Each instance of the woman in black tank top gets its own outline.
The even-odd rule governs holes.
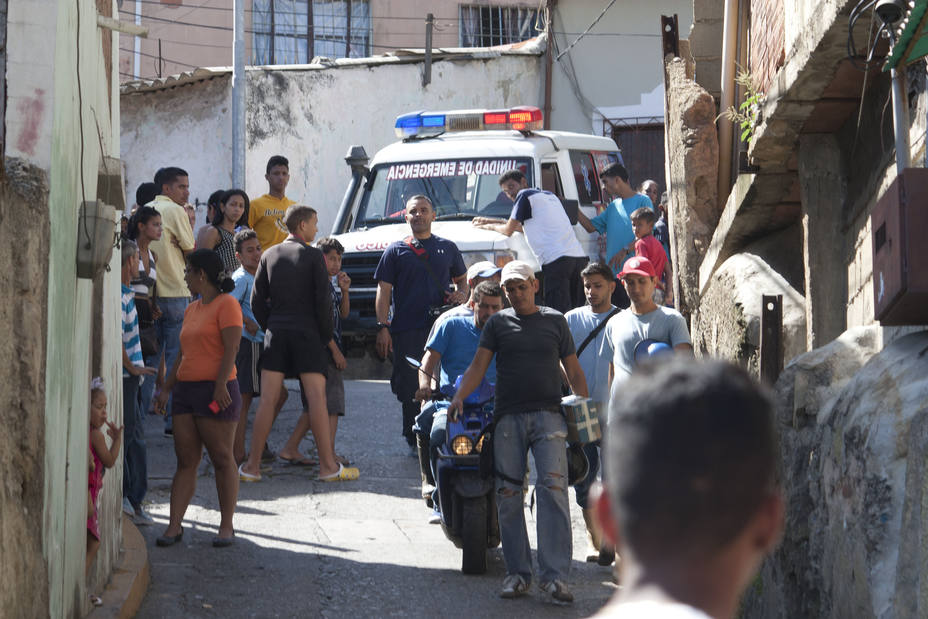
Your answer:
[[[247,194],[242,189],[231,189],[223,194],[218,208],[210,225],[202,228],[198,236],[196,247],[211,249],[219,254],[225,271],[230,274],[238,268],[240,264],[235,255],[234,238],[235,231],[238,226],[247,226],[249,202]]]

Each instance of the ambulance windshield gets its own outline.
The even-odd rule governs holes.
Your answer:
[[[405,201],[416,195],[426,195],[435,207],[437,220],[469,220],[476,216],[509,218],[513,203],[500,189],[499,177],[507,171],[517,169],[527,176],[529,188],[534,185],[530,158],[488,158],[484,159],[455,159],[383,164],[375,167],[365,188],[354,227],[359,228],[404,222]]]

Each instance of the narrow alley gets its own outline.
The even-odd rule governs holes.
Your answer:
[[[153,544],[167,522],[170,484],[175,465],[172,441],[161,434],[161,419],[148,415],[146,425],[149,460],[149,501],[156,526],[140,528],[148,544],[152,580],[138,617],[147,619],[165,617],[512,617],[586,617],[602,607],[614,590],[610,568],[584,562],[586,546],[582,516],[571,495],[574,559],[569,582],[577,600],[571,607],[554,606],[534,588],[527,599],[501,600],[497,594],[505,573],[500,547],[490,552],[485,576],[464,576],[460,571],[461,552],[444,536],[439,526],[427,524],[428,511],[419,495],[418,467],[399,434],[399,409],[386,381],[346,381],[348,411],[338,428],[337,449],[361,469],[361,481],[329,485],[314,481],[318,469],[274,462],[260,483],[241,485],[235,519],[236,544],[221,550],[210,546],[220,518],[211,469],[204,459],[195,496],[185,518],[183,543],[164,549]],[[273,450],[282,445],[300,410],[299,390],[295,381],[287,381],[289,399],[272,431],[270,443]],[[534,515],[526,508],[530,540],[535,548]],[[311,440],[303,443],[314,456]]]

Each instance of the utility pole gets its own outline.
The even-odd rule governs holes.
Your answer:
[[[232,95],[232,151],[233,157],[232,168],[233,172],[232,179],[233,187],[244,189],[245,181],[245,98],[246,81],[244,57],[245,53],[244,26],[244,8],[245,0],[234,0],[234,23]]]

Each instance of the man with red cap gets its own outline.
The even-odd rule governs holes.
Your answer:
[[[630,299],[630,308],[611,318],[605,329],[604,347],[609,347],[612,352],[612,399],[616,397],[617,389],[631,375],[635,361],[635,347],[645,339],[665,343],[677,351],[685,351],[691,355],[692,347],[685,319],[676,309],[656,305],[652,298],[658,280],[652,264],[647,258],[636,256],[627,260],[618,276]]]

